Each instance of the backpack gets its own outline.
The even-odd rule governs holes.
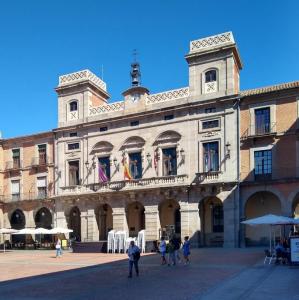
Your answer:
[[[140,258],[140,252],[138,251],[136,252],[134,252],[133,255],[134,260],[137,260],[137,262]]]

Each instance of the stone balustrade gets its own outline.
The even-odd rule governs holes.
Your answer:
[[[174,100],[187,97],[189,96],[189,88],[187,87],[183,88],[164,92],[150,95],[147,97],[146,102],[147,105],[154,104],[167,101]]]
[[[177,175],[175,176],[170,176],[147,178],[134,180],[114,181],[109,182],[105,183],[97,183],[79,186],[75,186],[63,187],[61,189],[61,195],[78,194],[82,194],[98,192],[107,192],[123,190],[122,191],[130,190],[143,189],[144,187],[148,188],[169,187],[171,186],[188,185],[188,175]]]
[[[94,116],[111,112],[121,111],[124,110],[124,102],[122,101],[118,102],[115,102],[107,105],[103,105],[96,107],[90,106],[89,109],[89,116]]]
[[[88,80],[93,83],[98,87],[107,92],[106,83],[89,70],[83,70],[81,71],[80,71],[72,73],[59,76],[59,87],[71,84],[76,83],[83,81],[87,81]]]
[[[218,171],[209,171],[211,172],[207,172],[197,173],[196,176],[196,180],[201,183],[214,182],[219,182],[222,178],[222,172]]]
[[[228,45],[234,45],[235,43],[234,38],[232,32],[225,32],[227,33],[223,33],[213,36],[211,36],[204,38],[196,40],[190,42],[190,53],[204,51],[214,48],[222,47]]]

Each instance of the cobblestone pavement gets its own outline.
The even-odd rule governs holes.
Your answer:
[[[221,299],[254,299],[251,290],[259,284],[266,275],[268,279],[262,282],[270,284],[272,276],[276,276],[273,272],[267,276],[269,270],[282,270],[287,273],[289,267],[281,266],[265,266],[261,265],[263,257],[263,249],[192,249],[192,263],[187,266],[181,263],[176,266],[160,266],[160,256],[155,254],[142,255],[140,262],[140,277],[127,278],[128,272],[128,264],[126,255],[120,254],[81,254],[65,252],[62,258],[55,258],[53,251],[19,251],[0,253],[0,299],[132,299]],[[238,289],[239,293],[231,294],[231,288]],[[226,291],[228,298],[224,298]]]

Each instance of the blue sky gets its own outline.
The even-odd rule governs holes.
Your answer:
[[[46,1],[34,0],[0,1],[0,129],[4,138],[30,134],[50,130],[57,126],[57,99],[54,89],[57,85],[59,75],[88,68],[100,76],[102,64],[104,68],[104,80],[107,84],[112,101],[121,100],[121,93],[130,86],[129,72],[133,49],[137,48],[142,74],[142,83],[153,93],[181,87],[188,85],[188,70],[184,55],[190,50],[188,41],[232,30],[237,43],[244,66],[241,75],[241,89],[246,89],[290,81],[299,80],[299,26],[298,22],[299,8],[299,1],[241,0],[236,1],[164,0],[157,1],[113,0],[108,1],[84,0],[50,0]]]

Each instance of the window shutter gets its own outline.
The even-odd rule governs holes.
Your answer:
[[[20,181],[16,180],[18,181],[12,181],[11,184],[11,188],[12,194],[19,194],[20,192]]]
[[[46,187],[46,177],[38,177],[37,180],[37,187]]]

